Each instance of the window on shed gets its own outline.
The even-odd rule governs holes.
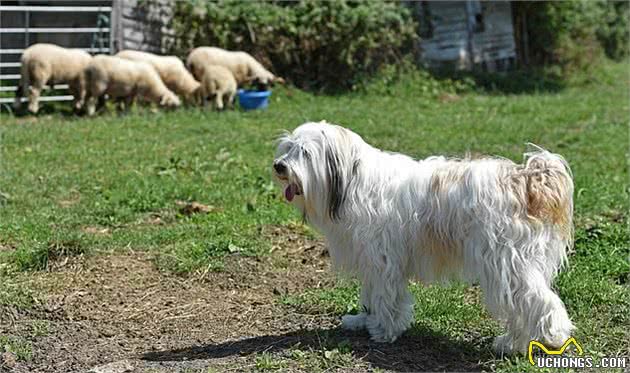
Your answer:
[[[419,1],[419,12],[418,16],[419,30],[419,35],[421,39],[429,39],[433,38],[434,30],[430,8],[430,1]]]
[[[485,25],[484,14],[486,10],[486,4],[476,0],[471,1],[471,5],[472,13],[474,19],[473,32],[480,33],[485,31]]]

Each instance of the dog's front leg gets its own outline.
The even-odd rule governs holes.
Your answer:
[[[342,317],[342,328],[349,330],[361,330],[366,328],[366,323],[367,317],[369,313],[369,304],[371,297],[371,284],[368,282],[363,282],[361,289],[361,295],[359,304],[360,308],[359,313],[356,315],[347,314]]]
[[[392,281],[384,276],[378,276],[378,278],[374,279],[372,295],[369,309],[369,313],[366,318],[366,326],[373,340],[377,342],[393,342],[408,329],[413,321],[413,299],[407,287],[407,280],[400,278]]]
[[[400,255],[396,255],[386,249],[382,249],[385,245],[378,248],[373,246],[365,251],[365,256],[360,269],[362,281],[362,292],[361,301],[365,309],[361,314],[350,317],[346,316],[343,321],[345,327],[356,329],[363,326],[367,328],[373,340],[379,342],[393,342],[409,328],[413,320],[413,299],[408,289],[408,282],[404,275],[402,259]]]

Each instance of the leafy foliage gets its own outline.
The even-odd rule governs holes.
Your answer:
[[[618,59],[628,55],[629,50],[628,45],[629,40],[630,20],[628,16],[629,2],[599,0],[593,1],[581,0],[557,2],[551,1],[537,1],[517,2],[513,4],[515,12],[526,17],[530,50],[529,57],[532,63],[540,65],[557,65],[565,71],[591,69],[594,61],[605,54],[610,57]]]
[[[626,57],[630,54],[630,2],[626,1],[606,1],[603,13],[603,22],[600,22],[597,29],[597,36],[607,55],[614,59],[620,59]]]
[[[175,54],[184,55],[192,48],[205,45],[218,46],[228,49],[247,51],[268,66],[272,66],[275,73],[290,80],[299,87],[317,89],[350,89],[360,77],[375,72],[380,66],[398,60],[416,45],[415,24],[408,10],[399,4],[386,2],[359,2],[340,0],[321,2],[308,1],[288,2],[245,2],[236,0],[214,1],[189,1],[176,2],[171,24],[176,35],[168,49]]]

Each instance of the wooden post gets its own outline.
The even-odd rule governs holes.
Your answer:
[[[123,31],[123,21],[122,23],[123,16],[122,11],[123,7],[122,4],[122,0],[112,0],[112,9],[110,22],[110,26],[113,33],[110,36],[110,53],[112,55],[121,50],[124,49],[123,38],[124,38]]]
[[[467,51],[468,55],[469,67],[472,70],[474,67],[474,39],[473,41],[474,32],[475,16],[473,12],[472,1],[474,0],[467,0],[465,4],[466,6],[466,14],[467,36]]]

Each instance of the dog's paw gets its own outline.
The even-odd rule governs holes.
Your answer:
[[[347,330],[353,330],[353,331],[365,329],[366,327],[366,323],[367,313],[360,313],[356,315],[350,315],[350,314],[342,316],[342,327]]]
[[[390,335],[384,331],[379,331],[374,334],[373,335],[371,331],[370,333],[370,338],[373,342],[382,343],[392,343],[396,341],[398,337],[397,335]]]
[[[543,337],[543,344],[548,347],[555,349],[558,349],[563,346],[566,341],[570,338],[570,331],[559,331],[552,335],[546,336]]]
[[[381,325],[377,319],[377,318],[372,315],[366,318],[366,326],[369,332],[372,341],[382,343],[391,343],[397,340],[397,339],[405,330],[395,330],[392,328],[386,328]]]

